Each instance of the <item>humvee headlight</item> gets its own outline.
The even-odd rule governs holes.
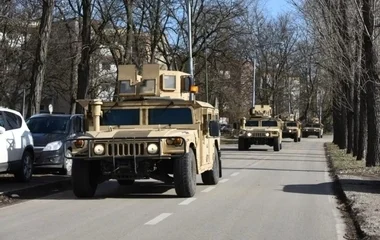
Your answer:
[[[247,133],[246,135],[249,137],[253,136],[252,135],[252,133]]]
[[[157,144],[152,143],[148,145],[147,148],[147,152],[150,154],[156,154],[158,152],[158,148]]]
[[[293,130],[289,130],[289,133],[293,132],[291,131]]]
[[[266,133],[265,136],[269,137],[271,135],[268,133]]]
[[[174,141],[174,139],[172,138],[168,138],[167,140],[166,138],[166,143],[169,145],[173,145]]]
[[[94,153],[97,155],[103,155],[105,151],[104,145],[102,144],[98,144],[96,145],[95,145],[94,149]]]

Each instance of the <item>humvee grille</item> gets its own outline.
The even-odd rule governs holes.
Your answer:
[[[108,143],[107,146],[106,151],[106,155],[113,156],[134,156],[145,155],[146,143]]]
[[[265,133],[252,133],[252,137],[266,137]]]

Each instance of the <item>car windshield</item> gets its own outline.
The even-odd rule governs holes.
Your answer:
[[[277,125],[277,121],[262,121],[262,126],[265,127],[276,127]]]
[[[157,108],[155,109],[150,109],[148,110],[149,118],[149,125],[166,124],[191,124],[193,123],[192,116],[192,112],[190,108]]]
[[[252,120],[248,121],[247,121],[245,125],[246,126],[250,127],[254,127],[258,126],[258,121]]]
[[[70,117],[71,116],[49,116],[45,117],[38,117],[30,118],[27,122],[28,127],[32,133],[42,133],[46,134],[61,133],[66,133],[68,130],[68,125]]]
[[[289,127],[296,127],[297,125],[297,123],[295,122],[288,122],[286,125]]]
[[[115,125],[139,125],[140,123],[140,109],[112,109],[110,110],[104,110],[104,112],[103,116],[100,120],[100,125],[104,126]]]

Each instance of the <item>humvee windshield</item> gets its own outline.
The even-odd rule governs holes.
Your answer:
[[[295,122],[288,122],[286,125],[289,127],[297,127],[297,123]]]
[[[313,125],[311,124],[306,124],[306,127],[313,127]]]
[[[139,125],[140,123],[140,109],[110,109],[112,110],[108,110],[104,111],[103,117],[100,120],[100,125],[107,125],[105,126],[112,125]]]
[[[254,127],[258,126],[258,121],[252,120],[248,121],[247,121],[245,125],[246,126],[250,127]]]
[[[150,125],[167,124],[192,124],[193,122],[192,116],[192,112],[190,108],[153,108],[155,109],[150,109],[148,110],[149,120],[148,124]]]
[[[262,121],[262,126],[265,127],[273,127],[277,126],[277,121]]]

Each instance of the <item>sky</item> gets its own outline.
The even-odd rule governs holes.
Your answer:
[[[288,0],[261,0],[261,5],[265,8],[269,10],[270,13],[271,11],[272,16],[275,16],[286,11],[288,11],[292,9],[292,7],[290,3],[288,3]]]

